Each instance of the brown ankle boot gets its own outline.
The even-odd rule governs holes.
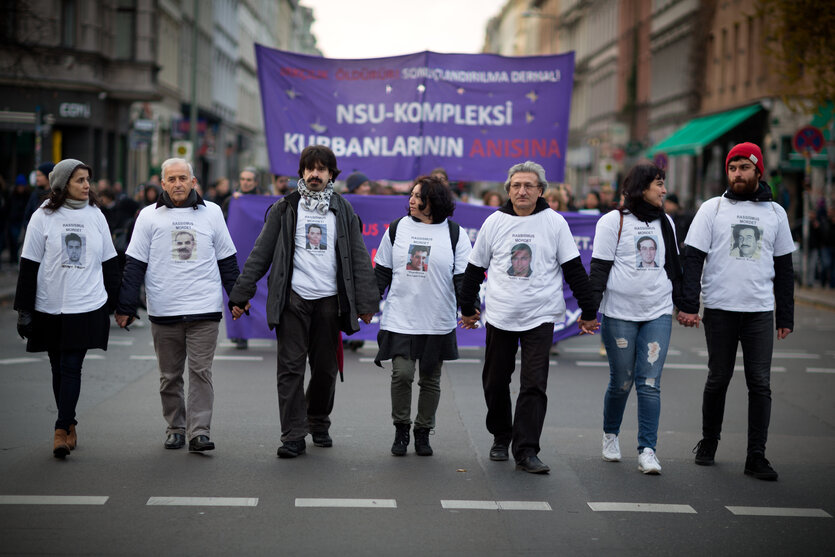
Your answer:
[[[77,437],[76,426],[77,425],[73,424],[69,426],[69,431],[67,435],[67,444],[70,450],[74,450],[77,445]]]
[[[56,458],[62,459],[70,453],[70,449],[67,442],[67,438],[68,432],[65,430],[60,428],[55,430],[54,437],[54,444],[53,453]]]

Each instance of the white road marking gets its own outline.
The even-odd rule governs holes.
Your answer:
[[[105,355],[99,354],[89,354],[89,353],[85,355],[85,360],[105,360]]]
[[[587,502],[588,506],[595,512],[644,512],[667,513],[673,513],[696,514],[696,511],[690,505],[672,504],[634,503],[602,502]]]
[[[673,369],[690,370],[707,371],[707,364],[698,364],[676,363],[667,362],[663,365],[665,369]],[[578,367],[609,367],[608,361],[581,361],[583,360],[575,362]],[[787,371],[786,367],[779,366],[775,366],[771,368],[771,373],[783,373]],[[735,366],[734,371],[743,371],[743,366]]]
[[[264,360],[263,356],[245,356],[223,355],[215,355],[214,358],[215,360],[224,361],[262,361]]]
[[[131,360],[156,360],[156,355],[130,355],[129,358]]]
[[[392,499],[362,499],[340,498],[295,498],[295,507],[316,508],[397,508],[396,500]]]
[[[0,365],[15,365],[19,364],[40,362],[44,360],[39,358],[25,357],[17,358],[0,359]]]
[[[772,353],[772,359],[819,359],[821,358],[820,354],[792,352],[780,352],[776,351]],[[708,353],[706,349],[700,349],[695,352],[701,357],[708,357]],[[741,350],[736,353],[737,357],[742,357],[742,352]]]
[[[540,501],[496,501],[460,500],[441,500],[441,508],[448,509],[477,510],[518,510],[541,511],[551,511],[552,509],[548,502]]]
[[[135,343],[133,339],[112,339],[112,338],[108,340],[108,344],[110,345],[123,346],[131,346]]]
[[[459,358],[458,360],[454,360],[444,361],[444,364],[478,364],[483,361],[479,358]]]
[[[265,348],[274,347],[276,343],[276,340],[262,339],[248,339],[248,347],[253,348]],[[218,347],[227,348],[234,348],[237,346],[234,342],[226,340],[227,341],[219,341],[217,344]]]
[[[0,504],[5,505],[104,505],[109,498],[108,496],[67,496],[45,495],[0,495]]]
[[[568,353],[580,353],[599,354],[600,346],[584,347],[567,347],[559,346],[558,351]],[[667,354],[670,355],[677,356],[683,353],[678,349],[668,348]]]
[[[806,370],[807,373],[816,373],[831,374],[835,374],[835,368],[825,368],[811,367],[807,367]]]
[[[150,506],[219,506],[242,507],[255,507],[258,503],[258,498],[215,497],[150,497],[145,505]]]
[[[771,507],[726,506],[725,508],[735,515],[744,516],[768,516],[791,517],[804,517],[827,518],[832,518],[831,515],[822,509],[808,508],[793,508]]]

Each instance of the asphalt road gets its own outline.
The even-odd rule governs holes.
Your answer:
[[[779,482],[762,482],[743,475],[748,404],[742,373],[735,377],[729,392],[724,431],[714,468],[694,466],[691,450],[700,437],[700,407],[706,360],[703,331],[676,327],[662,380],[662,410],[658,454],[663,468],[661,476],[645,476],[637,471],[635,395],[631,395],[621,435],[622,463],[606,463],[600,457],[602,402],[609,369],[598,353],[599,338],[582,337],[560,343],[561,355],[552,358],[548,410],[540,457],[553,469],[548,476],[537,476],[516,471],[512,462],[498,463],[487,459],[491,438],[484,426],[485,411],[480,382],[482,349],[462,350],[462,361],[445,365],[437,428],[431,440],[436,456],[395,458],[389,453],[394,431],[390,418],[388,373],[372,365],[373,347],[346,354],[346,382],[338,384],[332,431],[334,448],[317,448],[308,440],[308,454],[293,460],[276,459],[279,442],[274,341],[253,341],[248,351],[237,351],[228,341],[218,349],[214,375],[216,399],[212,435],[218,449],[207,456],[163,449],[165,430],[158,394],[158,379],[148,327],[112,331],[110,350],[90,352],[85,363],[79,413],[79,447],[64,462],[51,457],[51,441],[55,412],[46,357],[27,353],[15,332],[15,313],[0,307],[0,554],[6,555],[332,555],[830,555],[835,544],[835,312],[798,305],[796,333],[776,345],[772,376],[773,410],[767,455],[780,475]]]

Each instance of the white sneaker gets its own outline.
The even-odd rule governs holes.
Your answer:
[[[604,461],[617,462],[621,460],[621,452],[619,447],[619,443],[617,435],[613,434],[604,433],[602,443],[602,457]]]
[[[638,459],[638,470],[646,474],[660,474],[661,466],[654,451],[648,447],[643,449],[642,453],[639,454]]]

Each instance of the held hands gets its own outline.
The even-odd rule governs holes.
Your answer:
[[[127,329],[127,327],[135,321],[136,317],[134,316],[130,316],[117,313],[115,315],[115,320],[119,327]]]
[[[232,305],[230,301],[229,307],[234,321],[238,319],[245,314],[248,316],[250,314],[249,311],[251,307],[251,303],[249,302],[246,303],[245,307],[241,307],[236,305]]]
[[[479,327],[480,312],[477,308],[475,314],[471,316],[461,316],[459,323],[463,329],[475,329]]]
[[[594,335],[597,330],[599,329],[600,325],[597,319],[595,318],[591,320],[578,319],[578,325],[581,331],[580,333],[581,335],[585,334]]]
[[[363,314],[358,314],[358,317],[366,324],[370,324],[373,318],[374,314],[375,313],[361,313]]]
[[[699,327],[700,319],[701,319],[698,313],[688,313],[679,311],[677,317],[678,322],[682,325],[686,327],[691,327],[695,326],[697,328]]]

